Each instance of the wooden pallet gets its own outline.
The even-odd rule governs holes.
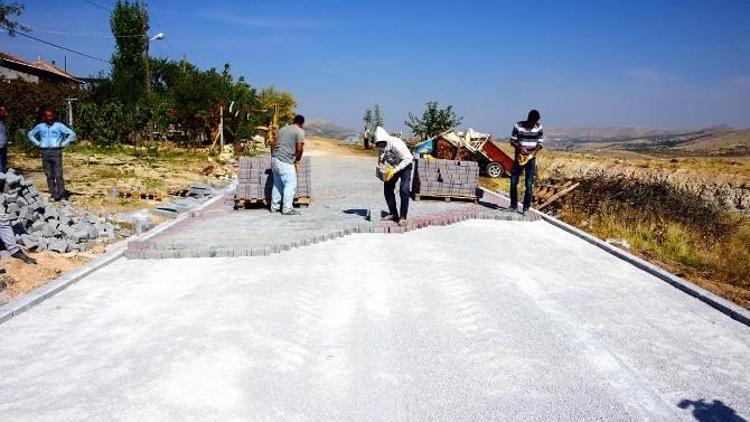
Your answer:
[[[535,209],[541,210],[575,189],[581,184],[579,182],[568,181],[567,182],[558,184],[547,184],[534,187],[534,195]]]
[[[433,200],[442,200],[446,202],[449,202],[453,200],[462,201],[471,201],[478,205],[479,199],[477,196],[446,195],[445,196],[439,195],[425,195],[414,193],[413,196],[414,201],[421,201],[422,199]]]
[[[265,198],[234,198],[234,209],[244,208],[263,207],[267,207],[268,203]],[[308,207],[312,202],[312,198],[305,196],[303,197],[296,197],[293,204],[296,206],[301,206]]]

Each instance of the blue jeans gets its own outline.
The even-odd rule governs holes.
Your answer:
[[[0,173],[3,173],[7,172],[8,168],[7,147],[0,147]]]
[[[293,202],[295,195],[297,184],[297,174],[294,164],[286,163],[276,158],[272,158],[273,184],[271,210],[276,212],[281,208],[282,212],[286,213],[293,209]],[[282,195],[283,197],[283,206],[282,203]]]
[[[525,184],[525,191],[523,201],[523,209],[525,210],[531,207],[533,191],[533,183],[535,174],[536,158],[530,160],[523,166],[519,165],[518,161],[515,161],[511,172],[510,189],[511,209],[517,209],[518,197],[517,189],[521,173],[524,172],[525,176],[524,180]]]

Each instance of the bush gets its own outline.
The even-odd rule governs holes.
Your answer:
[[[148,112],[146,108],[141,106],[129,107],[117,102],[111,102],[100,105],[92,103],[83,103],[78,106],[76,121],[76,127],[80,136],[92,142],[93,145],[101,147],[110,147],[122,143],[131,143],[135,141],[142,129],[146,127],[148,120]]]

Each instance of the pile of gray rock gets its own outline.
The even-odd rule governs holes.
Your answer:
[[[32,182],[17,174],[11,169],[6,173],[0,173],[0,217],[9,218],[18,243],[25,249],[32,251],[52,251],[60,253],[86,250],[95,242],[112,242],[116,237],[118,227],[93,214],[74,210],[70,205],[59,207],[45,201]]]

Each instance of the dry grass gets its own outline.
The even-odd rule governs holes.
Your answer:
[[[90,211],[101,214],[131,211],[143,208],[153,207],[156,202],[151,200],[112,198],[110,194],[113,187],[140,187],[150,190],[157,190],[166,195],[168,187],[185,187],[194,182],[219,183],[217,176],[223,176],[226,168],[216,165],[216,171],[206,176],[202,171],[208,166],[216,163],[213,159],[209,158],[205,150],[188,150],[165,147],[155,150],[138,149],[127,147],[111,150],[101,150],[82,146],[78,146],[64,152],[64,174],[67,188],[71,193],[71,202],[75,205],[84,207]],[[47,193],[46,181],[39,157],[26,155],[20,152],[11,152],[10,165],[24,175],[33,179],[41,192]]]

